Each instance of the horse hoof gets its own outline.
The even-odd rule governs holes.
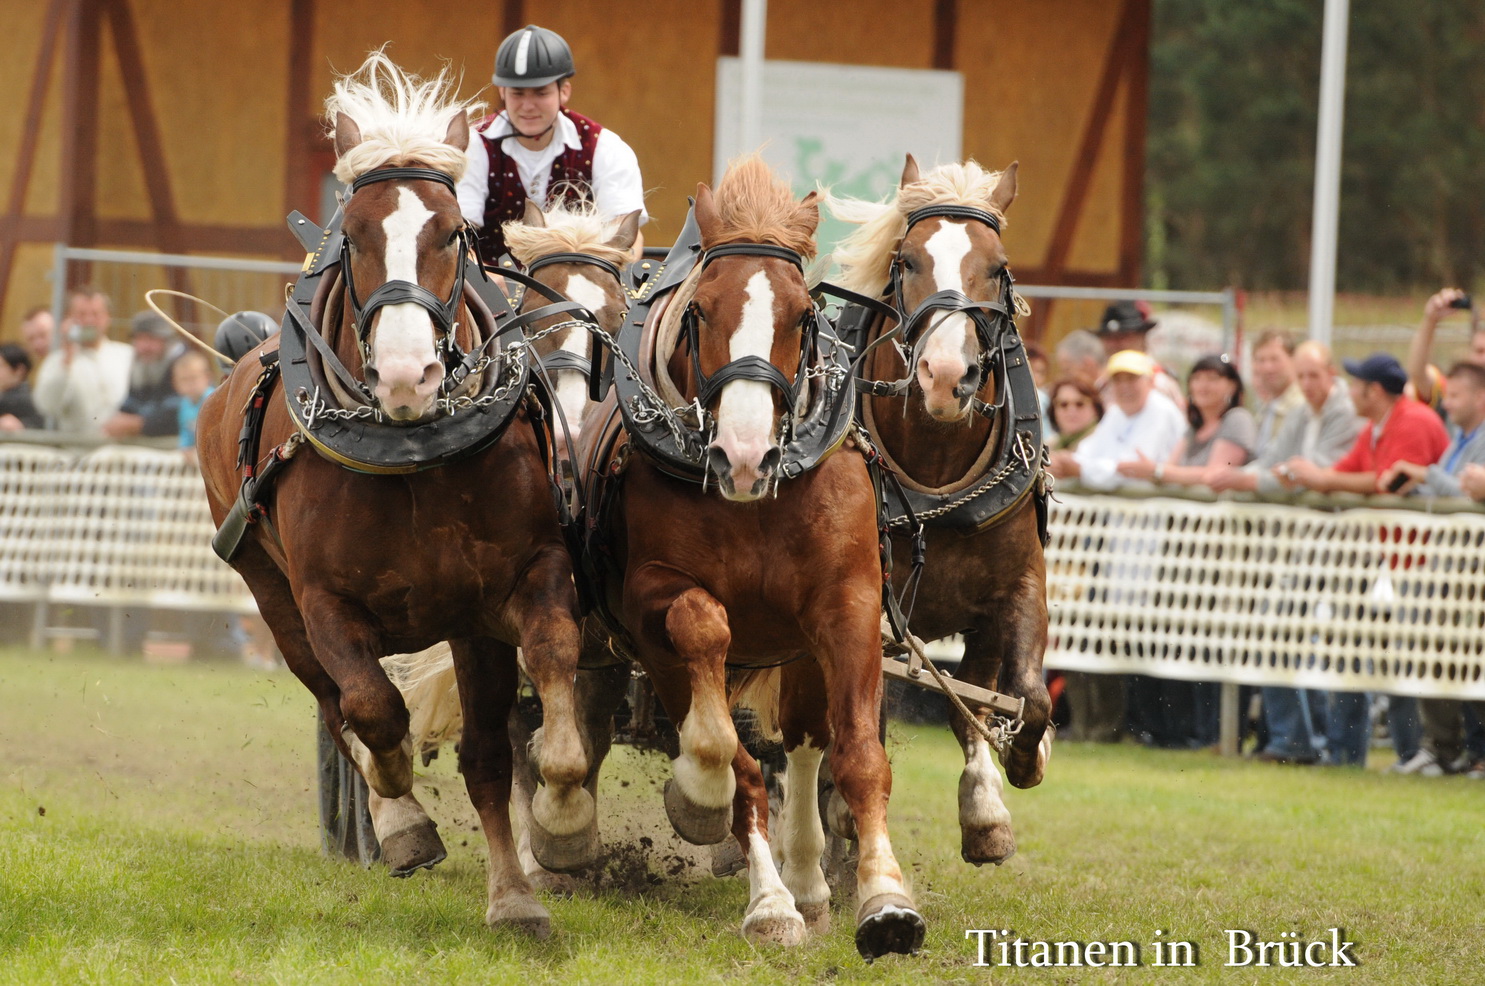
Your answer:
[[[791,908],[771,910],[761,908],[745,917],[742,928],[742,936],[756,943],[786,946],[794,946],[803,942],[806,932],[806,925],[800,914]]]
[[[711,853],[711,872],[714,877],[722,878],[734,875],[745,870],[747,865],[747,859],[736,840],[726,840],[713,846]]]
[[[436,823],[429,819],[425,823],[406,828],[390,835],[381,841],[382,855],[392,877],[405,878],[420,869],[431,868],[446,858],[447,852],[436,830]]]
[[[568,835],[555,835],[547,831],[533,817],[529,828],[530,846],[533,857],[543,869],[556,873],[571,873],[591,867],[598,854],[599,844],[596,824],[586,827]]]
[[[858,952],[869,961],[887,953],[915,954],[922,944],[927,926],[908,898],[898,894],[885,893],[872,897],[858,908],[855,940]]]
[[[484,914],[484,923],[493,931],[505,928],[544,941],[552,935],[552,918],[533,896],[510,901],[493,901]]]
[[[831,922],[829,900],[816,904],[808,904],[798,905],[799,912],[804,922],[806,932],[812,936],[823,936],[829,932]]]
[[[667,815],[677,835],[689,843],[696,845],[714,845],[727,839],[730,833],[732,809],[730,805],[714,808],[698,806],[685,797],[673,778],[666,782],[664,790],[664,804]]]
[[[961,855],[965,862],[980,866],[988,863],[996,865],[1001,865],[1015,854],[1016,848],[1014,833],[1006,826],[984,829],[973,829],[968,827],[962,828]]]

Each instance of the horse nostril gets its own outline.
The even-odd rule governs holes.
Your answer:
[[[428,387],[435,386],[442,378],[444,374],[444,368],[442,364],[436,361],[426,365],[422,378],[421,386]]]
[[[379,383],[379,374],[373,365],[367,365],[364,369],[365,382],[369,390],[375,391]]]
[[[979,389],[981,377],[981,370],[978,364],[973,364],[968,370],[954,391],[955,396],[961,399],[972,396]]]
[[[725,450],[715,444],[709,448],[707,460],[709,469],[716,477],[724,477],[730,475],[731,468],[729,459]]]
[[[918,367],[918,372],[928,378],[926,379],[933,380],[934,374],[928,360],[925,358],[919,360]]]
[[[782,447],[778,445],[772,445],[764,454],[760,462],[759,470],[761,475],[769,475],[776,471],[781,464],[783,452]]]

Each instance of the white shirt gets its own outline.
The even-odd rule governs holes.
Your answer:
[[[595,143],[592,167],[594,204],[602,215],[613,219],[639,209],[642,223],[649,219],[644,210],[642,178],[635,153],[613,130],[603,128]],[[477,133],[493,139],[503,137],[500,148],[515,164],[528,198],[544,210],[547,206],[547,187],[553,162],[567,149],[580,150],[581,143],[576,126],[565,114],[558,112],[552,138],[543,149],[531,150],[521,145],[506,113],[502,111]],[[473,225],[482,228],[489,194],[489,154],[483,140],[472,138],[468,149],[469,165],[456,190],[462,214]]]
[[[104,339],[98,348],[77,348],[70,366],[63,366],[64,351],[55,349],[42,361],[34,380],[33,401],[52,427],[62,431],[99,434],[103,424],[122,404],[128,394],[134,349],[125,343]]]
[[[1079,464],[1081,483],[1091,488],[1109,490],[1133,481],[1118,472],[1116,467],[1122,462],[1137,460],[1139,453],[1157,463],[1167,461],[1189,429],[1189,423],[1179,408],[1160,392],[1152,389],[1142,409],[1133,416],[1126,415],[1116,404],[1112,405],[1093,432],[1080,442],[1073,454]]]

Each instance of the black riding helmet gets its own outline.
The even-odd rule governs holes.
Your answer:
[[[215,333],[213,349],[236,362],[279,330],[279,325],[269,315],[256,311],[241,311],[230,316],[220,323]]]
[[[493,81],[496,86],[512,88],[537,88],[575,75],[574,61],[570,47],[562,37],[553,31],[533,25],[529,25],[505,38],[497,51]]]

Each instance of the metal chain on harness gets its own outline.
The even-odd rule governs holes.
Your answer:
[[[1012,448],[1013,456],[1008,456],[1005,465],[983,482],[972,486],[958,496],[933,509],[918,512],[918,520],[925,521],[947,515],[966,502],[1005,482],[1023,468],[1028,472],[1045,471],[1045,453],[1042,463],[1034,463],[1035,450],[1034,443],[1026,431],[1018,431]],[[900,518],[892,522],[894,529],[908,526],[906,518]]]

